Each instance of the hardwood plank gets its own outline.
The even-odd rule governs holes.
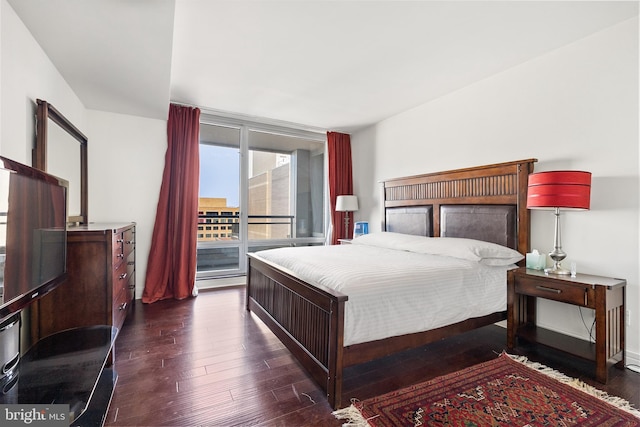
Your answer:
[[[148,305],[138,303],[121,331],[116,344],[115,366],[119,376],[105,426],[188,426],[192,425],[215,426],[250,425],[275,426],[340,426],[341,422],[335,419],[322,391],[272,333],[254,316],[244,310],[244,287],[201,292],[197,298],[179,301],[163,301]],[[344,396],[365,399],[492,359],[506,348],[506,329],[493,325],[371,362],[347,368],[345,372]],[[595,382],[591,377],[593,368],[588,362],[540,347],[524,345],[517,348],[517,352],[625,399],[640,408],[640,375],[627,370],[611,369],[607,386]]]

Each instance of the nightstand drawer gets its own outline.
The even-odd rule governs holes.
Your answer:
[[[519,277],[515,284],[515,289],[516,293],[526,295],[538,297],[585,307],[589,306],[590,298],[588,288],[580,286],[564,285],[556,285],[547,281],[543,281],[532,279],[525,277]]]

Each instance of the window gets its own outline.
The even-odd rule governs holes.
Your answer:
[[[210,117],[203,114],[201,118],[200,137],[200,182],[199,223],[220,224],[218,234],[198,235],[198,278],[245,274],[245,252],[271,247],[316,244],[324,244],[326,215],[325,208],[325,134],[269,127],[247,123],[230,123],[223,119]]]
[[[296,240],[315,237],[323,240],[325,215],[324,208],[324,143],[303,138],[278,134],[257,130],[251,130],[248,137],[249,150],[248,183],[249,218],[248,231],[249,241],[262,240]]]

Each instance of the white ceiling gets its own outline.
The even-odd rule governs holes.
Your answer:
[[[155,118],[165,119],[170,101],[199,106],[209,110],[294,123],[323,129],[351,132],[525,62],[639,14],[637,1],[501,1],[323,1],[231,0],[7,0],[87,108]]]

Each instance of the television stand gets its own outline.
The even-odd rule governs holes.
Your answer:
[[[59,332],[42,339],[32,346],[21,359],[18,368],[17,383],[5,385],[5,393],[0,395],[0,404],[69,404],[69,412],[70,426],[103,426],[117,378],[116,372],[110,367],[106,366],[117,332],[116,328],[109,326],[92,326],[71,329]]]

